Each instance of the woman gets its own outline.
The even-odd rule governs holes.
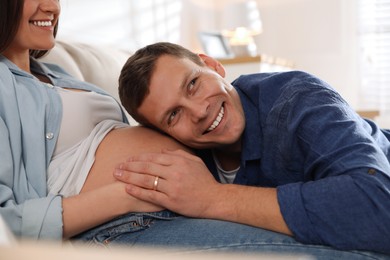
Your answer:
[[[123,183],[115,182],[112,173],[115,166],[132,154],[148,151],[159,151],[163,148],[180,149],[184,148],[169,138],[141,127],[129,127],[125,117],[117,102],[95,86],[73,79],[57,66],[44,66],[32,57],[39,57],[54,46],[60,8],[58,0],[8,0],[1,3],[0,84],[0,166],[0,196],[1,214],[7,221],[16,235],[24,237],[43,238],[67,238],[128,212],[144,212],[162,210],[158,206],[140,201],[126,195]]]

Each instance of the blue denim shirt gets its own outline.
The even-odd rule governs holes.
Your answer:
[[[15,235],[35,239],[62,239],[62,200],[60,196],[47,196],[46,170],[50,162],[58,136],[62,115],[62,105],[60,97],[51,84],[42,83],[30,74],[20,69],[6,58],[0,55],[0,197],[0,213]],[[55,86],[93,91],[105,95],[104,91],[90,84],[74,79],[57,66],[40,63],[31,59],[31,70],[47,76]],[[126,121],[124,113],[123,120]]]
[[[232,83],[239,93],[245,113],[246,123],[243,139],[240,169],[233,183],[266,187],[277,187],[278,202],[284,219],[297,240],[304,243],[330,245],[344,250],[359,249],[390,253],[390,167],[389,163],[390,153],[390,132],[380,129],[371,121],[360,118],[346,102],[329,85],[315,77],[303,72],[294,71],[281,73],[265,73],[242,76]],[[213,162],[205,159],[216,178],[218,178]]]

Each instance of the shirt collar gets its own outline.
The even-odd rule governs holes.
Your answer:
[[[41,74],[48,76],[50,76],[54,78],[60,78],[60,76],[59,75],[55,73],[47,67],[44,63],[40,62],[38,62],[34,57],[33,59],[31,56],[30,61],[31,70],[36,73]]]
[[[257,160],[261,158],[261,146],[263,142],[262,137],[263,139],[262,128],[260,119],[259,106],[259,100],[258,96],[253,93],[248,92],[250,89],[246,90],[240,89],[240,81],[235,81],[234,85],[240,97],[244,112],[245,116],[245,129],[243,133],[242,140],[242,152],[241,159],[243,164],[246,161],[253,160]]]
[[[32,77],[33,77],[32,75],[22,70],[7,58],[5,56],[1,55],[0,56],[0,62],[6,65],[12,73],[23,76]]]

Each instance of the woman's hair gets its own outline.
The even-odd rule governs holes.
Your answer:
[[[7,49],[14,39],[18,30],[20,23],[23,14],[24,0],[1,0],[0,7],[0,53]],[[36,58],[42,57],[49,50],[30,50],[30,55]],[[58,26],[58,21],[54,29],[54,38],[57,32]]]
[[[119,79],[119,96],[122,104],[129,114],[137,121],[142,124],[151,126],[144,117],[138,114],[137,110],[141,106],[143,101],[149,93],[149,85],[156,62],[161,56],[168,55],[180,58],[186,58],[199,65],[204,67],[204,64],[198,55],[179,45],[167,42],[159,42],[144,47],[136,51],[127,61],[121,71]]]

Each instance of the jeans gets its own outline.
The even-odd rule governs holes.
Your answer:
[[[364,251],[341,251],[326,246],[301,244],[291,237],[270,231],[245,225],[229,222],[206,219],[199,219],[183,217],[169,211],[162,211],[150,213],[132,213],[125,215],[92,229],[72,238],[73,242],[83,242],[89,245],[106,247],[122,245],[138,247],[145,246],[152,248],[165,248],[185,252],[215,252],[219,251],[226,252],[265,253],[266,254],[271,253],[294,255],[294,254],[312,256],[317,259],[390,259],[390,256],[383,255]]]

